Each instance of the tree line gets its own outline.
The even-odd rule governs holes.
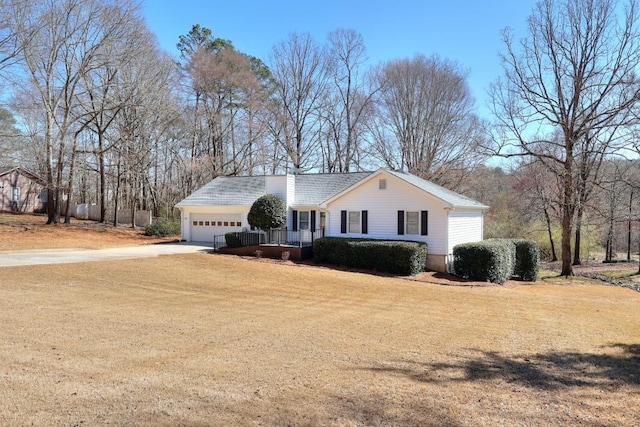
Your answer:
[[[3,107],[0,111],[0,162],[30,166],[47,178],[49,224],[62,221],[69,202],[99,203],[103,222],[107,207],[152,210],[156,216],[174,216],[173,205],[215,176],[313,172],[339,173],[384,167],[403,170],[485,201],[482,178],[492,170],[483,165],[490,156],[509,158],[512,169],[499,184],[505,200],[522,191],[536,201],[530,212],[541,215],[550,233],[555,225],[561,227],[559,246],[563,275],[581,260],[583,226],[595,203],[612,185],[611,168],[640,151],[636,138],[640,86],[636,73],[640,58],[637,6],[635,0],[619,3],[613,0],[541,0],[531,12],[525,36],[519,38],[509,30],[503,32],[504,49],[500,56],[503,73],[489,89],[491,118],[479,118],[463,65],[435,55],[393,59],[375,65],[369,62],[363,37],[355,30],[337,29],[320,41],[305,33],[293,33],[274,45],[267,59],[236,50],[231,40],[215,37],[211,30],[196,24],[177,40],[178,58],[162,50],[142,17],[139,5],[131,0],[1,0],[0,5],[0,79]],[[507,217],[519,210],[494,200],[493,210],[488,225],[509,234]]]
[[[146,25],[137,4],[129,0],[49,0],[38,3],[10,0],[2,2],[2,79],[6,113],[18,121],[4,129],[14,132],[13,138],[3,138],[4,155],[40,171],[49,183],[49,222],[60,222],[68,201],[99,203],[103,219],[107,206],[152,209],[156,215],[171,215],[172,205],[217,175],[243,175],[305,171],[349,172],[385,166],[408,171],[454,187],[470,165],[482,163],[483,125],[474,112],[474,103],[462,66],[438,57],[419,56],[369,65],[362,36],[354,30],[337,29],[322,44],[307,34],[292,34],[274,46],[266,62],[236,49],[230,40],[215,37],[210,29],[195,25],[177,41],[179,59],[163,51]]]

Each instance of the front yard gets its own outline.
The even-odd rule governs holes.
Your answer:
[[[135,260],[0,269],[0,425],[9,425],[368,425],[470,426],[475,425],[632,425],[637,422],[640,402],[640,293],[627,289],[564,279],[563,284],[511,284],[507,286],[442,286],[419,281],[217,255],[195,254]]]

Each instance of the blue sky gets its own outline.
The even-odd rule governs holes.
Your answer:
[[[518,35],[525,35],[526,19],[536,2],[532,0],[422,0],[397,0],[393,2],[377,0],[322,0],[310,1],[272,0],[268,1],[246,0],[164,0],[146,0],[143,10],[149,26],[156,35],[162,48],[177,55],[176,46],[179,35],[186,34],[195,23],[212,30],[214,36],[230,40],[238,50],[267,61],[271,47],[294,32],[309,32],[319,42],[324,42],[328,33],[339,28],[353,29],[362,34],[371,64],[394,59],[407,58],[419,53],[429,56],[433,54],[456,61],[469,71],[469,83],[476,99],[479,111],[483,116],[487,86],[501,74],[498,52],[503,49],[500,33],[503,28],[512,27]]]

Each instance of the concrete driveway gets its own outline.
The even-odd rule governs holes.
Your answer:
[[[169,254],[179,254],[199,252],[207,252],[213,249],[212,244],[191,242],[187,243],[168,243],[93,250],[89,249],[50,249],[8,252],[0,252],[0,267],[22,266],[27,265],[72,263],[124,259],[143,258]]]

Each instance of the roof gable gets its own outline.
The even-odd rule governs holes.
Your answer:
[[[457,208],[469,208],[488,209],[489,207],[475,200],[419,177],[408,173],[386,170],[386,172],[401,179],[419,189],[441,200],[452,207]]]
[[[368,176],[323,202],[323,206],[343,196],[369,181],[384,174],[389,174],[438,199],[453,208],[467,208],[487,210],[489,207],[475,200],[450,190],[414,175],[402,172],[399,172],[381,168],[377,171],[368,175]]]
[[[46,180],[39,175],[35,173],[23,168],[19,166],[0,166],[0,176],[6,175],[14,171],[18,172],[17,173],[37,182],[42,185],[46,185]]]
[[[295,184],[295,196],[293,205],[306,206],[319,206],[324,202],[364,179],[373,173],[369,172],[354,172],[352,173],[314,174],[308,174],[296,175]]]

